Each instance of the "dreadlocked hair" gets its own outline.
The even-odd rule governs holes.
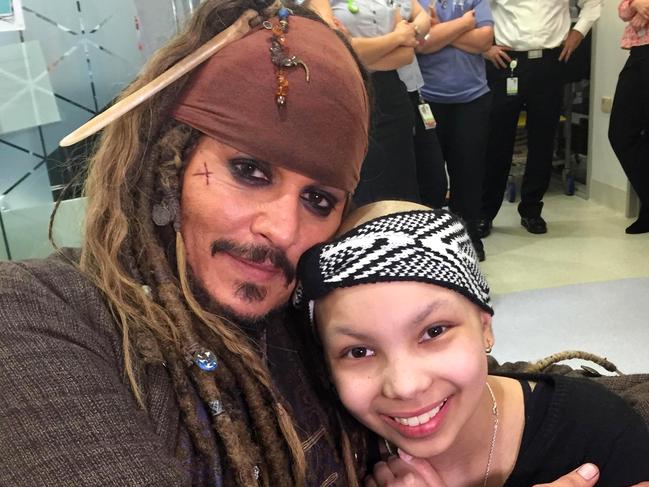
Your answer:
[[[151,360],[164,363],[172,381],[177,401],[194,450],[217,474],[224,474],[224,463],[233,486],[264,485],[301,486],[306,484],[306,459],[293,420],[275,388],[267,368],[251,341],[234,325],[204,309],[193,295],[188,279],[183,239],[178,231],[180,184],[183,165],[201,134],[190,127],[167,118],[169,112],[188,79],[186,75],[107,127],[100,137],[89,165],[85,191],[88,201],[83,242],[79,267],[102,291],[122,332],[125,374],[140,407],[146,408],[146,396],[140,385],[141,362]],[[124,98],[148,83],[230,25],[248,8],[263,12],[268,6],[268,0],[204,0],[184,30],[154,55],[139,76],[119,98]],[[349,440],[340,420],[334,417],[329,424],[338,426],[328,440],[337,448],[341,445],[349,485],[358,486],[357,474]],[[200,348],[214,351],[220,360],[218,374],[209,374],[191,365],[191,355]],[[172,222],[162,229],[154,225],[153,214],[157,205],[169,212]],[[368,76],[344,36],[340,36],[356,61],[369,92]],[[295,14],[317,20],[321,19],[309,11],[292,5]],[[207,419],[196,413],[200,405],[212,415]],[[242,401],[245,406],[243,413],[238,406]]]

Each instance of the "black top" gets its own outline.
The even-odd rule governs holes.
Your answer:
[[[525,423],[521,447],[514,470],[506,482],[505,487],[527,487],[539,483],[551,482],[588,462],[596,464],[600,470],[600,479],[597,485],[606,487],[629,486],[649,479],[649,432],[639,415],[622,399],[592,380],[561,376],[514,374],[506,375],[521,381],[524,393]],[[532,391],[528,381],[537,382],[536,387]]]

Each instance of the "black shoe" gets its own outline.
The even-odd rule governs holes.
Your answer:
[[[480,263],[486,259],[486,256],[483,243],[480,239],[472,239],[472,243],[477,256]]]
[[[492,227],[492,221],[487,219],[481,219],[476,222],[476,234],[479,238],[483,239],[490,235]]]
[[[640,234],[649,232],[649,218],[638,218],[636,221],[626,228],[625,232],[628,234]]]
[[[547,233],[547,225],[544,219],[540,215],[535,217],[521,217],[521,225],[529,232],[535,234],[542,234]]]

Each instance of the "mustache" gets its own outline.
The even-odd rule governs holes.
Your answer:
[[[275,247],[265,245],[241,244],[225,239],[217,239],[211,245],[211,255],[213,256],[220,252],[226,252],[236,257],[255,263],[263,263],[268,261],[282,271],[287,282],[287,286],[295,280],[296,270],[289,260],[284,251]]]

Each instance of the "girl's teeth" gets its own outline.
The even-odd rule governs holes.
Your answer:
[[[445,404],[445,400],[441,405],[435,408],[430,411],[418,416],[407,418],[394,417],[393,419],[400,424],[405,425],[412,427],[427,423],[429,421],[436,416],[441,408]]]

